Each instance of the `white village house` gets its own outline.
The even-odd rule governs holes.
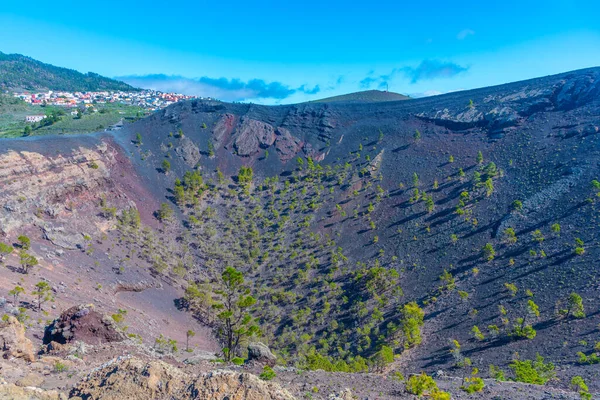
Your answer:
[[[29,115],[25,117],[25,121],[29,123],[33,123],[38,122],[46,118],[46,115],[41,115]]]

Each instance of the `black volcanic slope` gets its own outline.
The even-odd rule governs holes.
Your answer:
[[[343,102],[347,103],[382,102],[405,100],[411,99],[409,97],[398,93],[376,90],[368,90],[331,97],[312,101],[309,103],[326,103]]]
[[[595,68],[505,85],[409,101],[377,103],[316,103],[274,107],[197,101],[176,104],[126,128],[117,138],[129,153],[143,181],[173,207],[173,180],[196,167],[213,186],[199,204],[181,204],[180,209],[198,268],[185,276],[190,281],[217,274],[224,265],[236,265],[251,279],[260,302],[256,312],[268,342],[290,362],[309,363],[319,354],[349,361],[354,356],[370,357],[381,344],[391,345],[400,356],[400,364],[409,371],[450,369],[455,363],[449,352],[449,338],[460,341],[462,350],[485,375],[490,364],[498,365],[510,375],[507,366],[516,354],[527,360],[539,353],[558,365],[563,382],[576,373],[598,387],[597,366],[577,364],[577,351],[590,355],[600,333],[600,252],[599,189],[591,183],[600,177],[600,68]],[[399,308],[414,300],[425,312],[422,343],[405,351]],[[558,315],[573,291],[582,296],[586,317],[580,319]],[[242,164],[254,168],[254,186],[245,194],[227,177],[235,175]],[[538,333],[533,339],[518,339],[509,334],[522,316]],[[526,304],[532,299],[539,307],[540,316],[528,313]],[[173,169],[168,175],[158,172],[166,156]],[[475,339],[470,331],[477,325],[485,339]],[[493,258],[481,251],[487,243],[495,250]],[[217,168],[225,174],[225,183],[218,184]],[[136,132],[142,134],[143,146],[134,144]],[[516,243],[509,243],[509,227],[515,231]],[[513,296],[505,284],[517,285]]]
[[[7,90],[45,90],[70,91],[135,91],[139,90],[123,82],[115,80],[90,72],[83,74],[77,71],[40,62],[29,57],[18,54],[7,54],[0,52],[0,89]]]

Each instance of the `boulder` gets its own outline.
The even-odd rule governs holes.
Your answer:
[[[77,341],[81,341],[88,344],[100,344],[110,342],[116,342],[125,340],[126,336],[120,331],[110,317],[104,315],[94,310],[93,305],[78,305],[70,308],[64,312],[46,328],[43,340],[44,344],[50,344],[52,341],[60,344],[65,344]]]
[[[79,249],[84,247],[86,243],[84,237],[81,233],[73,232],[65,230],[64,227],[56,227],[47,225],[43,227],[44,239],[51,241],[55,245],[68,250],[74,250]]]
[[[268,346],[260,342],[253,342],[248,345],[248,362],[256,362],[273,366],[275,365],[277,358],[270,350]]]
[[[22,324],[15,318],[11,316],[8,316],[7,321],[0,321],[0,351],[4,358],[16,357],[25,359],[27,361],[32,362],[35,360],[33,344],[29,339],[25,337],[25,330]]]

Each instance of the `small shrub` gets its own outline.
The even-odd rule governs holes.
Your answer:
[[[239,357],[236,357],[232,358],[232,363],[236,365],[243,365],[244,363],[244,359]]]
[[[435,381],[429,376],[424,373],[419,374],[421,375],[414,375],[410,377],[406,383],[406,390],[408,393],[416,395],[420,397],[423,396],[429,396],[433,400],[450,400],[450,396],[449,393],[441,391],[438,387]]]
[[[496,253],[491,243],[487,243],[483,248],[482,250],[484,258],[488,261],[492,261],[495,257]]]
[[[276,377],[276,373],[274,371],[270,366],[264,366],[262,373],[259,376],[260,379],[267,381],[274,379]]]
[[[56,361],[54,365],[54,370],[57,374],[58,373],[64,372],[68,370],[68,367],[63,363],[59,361]]]

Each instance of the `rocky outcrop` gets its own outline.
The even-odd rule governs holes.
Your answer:
[[[67,396],[65,394],[55,390],[45,390],[35,387],[28,386],[24,387],[16,386],[18,385],[4,382],[0,377],[0,399],[15,400],[67,400]]]
[[[353,392],[349,389],[345,389],[338,393],[331,394],[328,396],[328,400],[353,400],[358,399],[351,393]]]
[[[294,398],[291,394],[277,384],[263,381],[251,374],[228,371],[214,371],[201,376],[192,383],[188,389],[185,397],[181,397],[182,399],[207,400],[220,400],[224,399],[235,400],[293,400]]]
[[[232,133],[234,128],[237,123],[237,119],[235,115],[226,113],[219,119],[214,128],[212,136],[215,148],[223,146],[227,139]]]
[[[42,228],[44,234],[44,238],[50,241],[55,245],[64,249],[70,250],[74,250],[79,248],[83,248],[85,244],[84,235],[80,233],[72,232],[67,230],[63,227],[58,227],[47,225]]]
[[[4,358],[12,358],[10,357],[22,358],[32,363],[35,359],[33,345],[29,339],[25,337],[25,329],[21,323],[15,318],[9,315],[6,321],[0,321],[0,351]]]
[[[179,145],[175,149],[175,153],[182,158],[185,163],[190,167],[194,167],[199,162],[200,158],[200,151],[198,147],[194,143],[192,140],[186,137],[180,139]]]
[[[450,130],[461,131],[476,128],[481,128],[493,134],[504,133],[519,126],[527,118],[539,112],[566,110],[572,109],[594,101],[600,97],[600,75],[597,70],[589,70],[584,73],[580,73],[557,80],[545,86],[527,84],[500,94],[491,94],[482,99],[470,104],[455,104],[442,109],[420,112],[415,115],[424,120],[446,128]]]
[[[95,230],[91,222],[77,217],[81,214],[90,213],[97,214],[97,200],[100,192],[106,195],[112,206],[122,206],[128,201],[124,196],[115,200],[115,184],[111,177],[111,167],[117,163],[117,151],[103,142],[99,144],[60,150],[48,149],[44,154],[32,151],[9,149],[0,152],[0,234],[10,234],[26,225],[45,225],[49,218],[56,222],[56,226],[64,222],[72,222],[82,229]],[[70,232],[48,232],[49,239],[65,245],[67,249],[73,247],[71,237],[61,237]],[[22,142],[11,145],[20,148],[26,147]],[[32,146],[27,147],[43,149],[43,146]]]
[[[275,143],[276,137],[274,126],[257,120],[244,118],[236,129],[231,145],[239,156],[245,157],[253,155],[259,152],[260,148],[267,148]]]
[[[115,284],[114,289],[115,293],[124,292],[133,292],[137,293],[142,292],[148,289],[160,289],[164,286],[161,282],[157,281],[148,281],[142,280],[144,281],[131,282],[127,282],[119,281]]]
[[[279,127],[276,131],[277,137],[275,143],[276,151],[278,152],[280,160],[285,163],[294,157],[302,148],[303,144],[301,140],[291,134],[287,129]]]
[[[116,400],[125,399],[135,400],[156,399],[197,400],[293,400],[294,398],[277,384],[263,381],[251,374],[228,371],[213,371],[194,379],[177,368],[161,361],[145,362],[135,358],[124,358],[111,361],[91,373],[72,389],[70,396],[74,399]]]
[[[94,310],[93,305],[80,305],[71,308],[62,313],[60,317],[53,321],[46,329],[43,340],[46,345],[52,342],[63,344],[79,341],[89,344],[98,344],[110,342],[116,342],[125,340],[125,335],[118,330],[112,319]]]
[[[120,400],[125,399],[135,400],[156,399],[169,399],[176,398],[184,392],[188,385],[189,377],[178,369],[161,361],[145,362],[135,358],[125,358],[112,360],[92,372],[71,390],[70,397],[76,399]]]
[[[248,362],[256,362],[273,366],[275,365],[277,358],[271,351],[268,346],[260,342],[253,342],[248,345]]]

